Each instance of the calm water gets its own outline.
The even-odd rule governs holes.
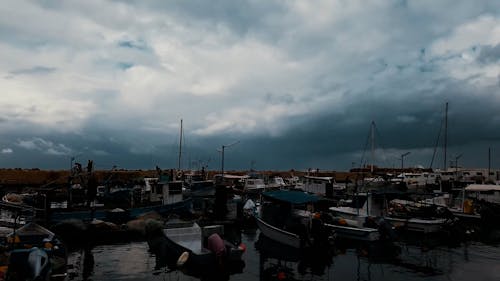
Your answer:
[[[245,265],[241,273],[232,274],[229,280],[290,280],[340,280],[344,281],[355,280],[465,280],[500,280],[500,247],[496,245],[487,245],[480,242],[462,243],[454,247],[436,245],[430,248],[422,245],[421,240],[414,243],[401,243],[395,247],[396,251],[387,251],[388,247],[369,247],[365,245],[354,245],[347,247],[337,247],[331,257],[318,252],[307,256],[296,255],[269,244],[260,244],[263,240],[256,245],[265,245],[259,252],[255,246],[259,236],[258,232],[252,234],[242,234],[242,241],[247,247],[247,251],[244,255]],[[74,258],[77,262],[75,269],[79,273],[70,280],[201,280],[176,270],[172,270],[160,263],[155,255],[151,254],[147,242],[134,242],[125,244],[97,246],[90,250],[86,257]],[[396,253],[399,255],[385,254],[385,252]]]

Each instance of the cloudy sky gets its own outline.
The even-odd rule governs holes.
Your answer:
[[[0,6],[0,167],[67,169],[72,157],[83,163],[92,158],[98,169],[127,168],[177,167],[181,118],[183,122],[182,168],[206,165],[210,169],[220,169],[221,157],[217,148],[239,142],[225,149],[225,169],[318,169],[343,170],[371,162],[371,134],[374,140],[374,163],[380,166],[400,167],[402,153],[411,152],[404,159],[404,166],[444,167],[444,125],[445,105],[448,101],[448,159],[466,167],[487,167],[490,147],[492,167],[500,168],[500,1],[439,0],[319,1],[218,0],[212,1],[118,1],[91,0],[87,1],[16,0]],[[372,120],[376,128],[370,135]]]

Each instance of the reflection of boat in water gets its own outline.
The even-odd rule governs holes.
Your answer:
[[[299,249],[279,243],[269,238],[261,233],[258,239],[255,243],[255,247],[258,251],[260,256],[259,263],[259,268],[261,280],[297,280],[295,276],[309,272],[315,275],[323,275],[326,269],[332,265],[333,251],[332,247],[320,247],[304,249]]]

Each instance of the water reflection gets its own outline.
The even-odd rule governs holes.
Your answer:
[[[301,250],[278,243],[268,238],[264,234],[259,234],[258,240],[256,241],[255,246],[259,255],[259,266],[260,280],[299,280],[306,276],[323,276],[327,270],[333,263],[333,249],[328,247],[310,249],[306,250]]]
[[[386,243],[358,243],[351,241],[337,241],[334,248],[303,252],[288,248],[266,238],[257,231],[243,234],[241,241],[247,245],[247,251],[243,256],[245,264],[235,268],[231,274],[224,277],[204,276],[202,270],[181,270],[175,266],[177,257],[157,253],[145,242],[136,242],[124,244],[96,246],[88,250],[88,254],[83,257],[81,271],[78,277],[72,280],[136,280],[140,281],[171,280],[231,280],[235,281],[266,280],[339,280],[346,281],[375,280],[394,281],[398,280],[421,281],[442,281],[446,280],[461,281],[478,279],[487,281],[500,280],[500,266],[497,261],[500,256],[500,248],[475,241],[470,241],[450,248],[445,241],[426,242],[423,236],[414,241],[397,242],[392,244]],[[426,245],[436,245],[431,247]]]

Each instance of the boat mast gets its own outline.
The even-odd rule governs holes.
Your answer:
[[[448,102],[446,102],[445,111],[445,121],[444,144],[444,170],[446,173],[447,167],[447,135],[448,117]]]
[[[490,180],[491,170],[491,149],[489,146],[488,151],[488,175],[487,179],[489,183]]]
[[[371,168],[370,170],[372,174],[374,170],[374,128],[375,124],[373,120],[372,122],[371,127]]]
[[[179,171],[181,170],[181,166],[182,148],[183,130],[183,121],[181,118],[180,123],[180,136],[179,147],[178,164],[178,169]]]

